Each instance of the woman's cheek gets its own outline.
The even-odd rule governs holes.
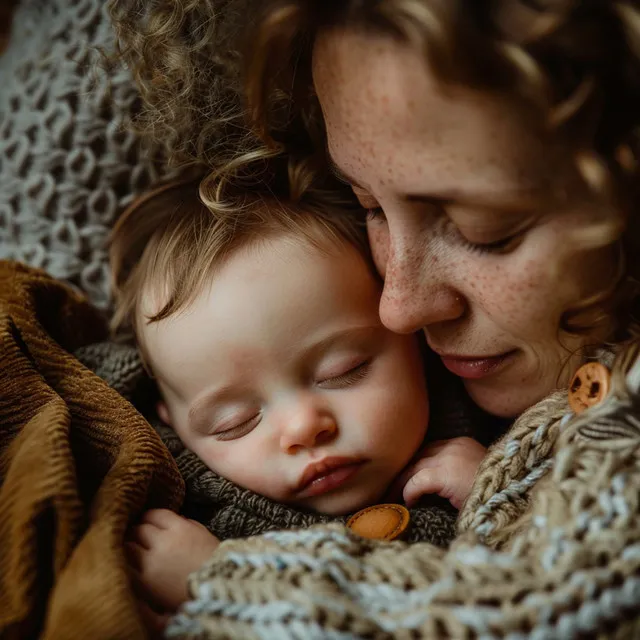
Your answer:
[[[388,226],[386,223],[373,220],[367,222],[367,231],[370,245],[375,266],[379,273],[384,279],[386,272],[386,268],[389,257],[389,241]]]

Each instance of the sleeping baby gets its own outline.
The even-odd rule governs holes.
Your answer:
[[[466,498],[486,449],[470,438],[456,438],[423,446],[429,422],[429,404],[418,337],[393,333],[381,323],[378,313],[381,283],[369,256],[364,227],[353,215],[320,203],[292,204],[256,193],[241,195],[233,206],[207,207],[200,201],[194,182],[166,186],[123,214],[114,231],[111,249],[116,295],[115,328],[131,330],[142,358],[160,393],[156,413],[209,468],[242,487],[302,510],[334,515],[350,514],[382,500],[393,486],[409,506],[426,494],[438,494],[459,508]],[[207,529],[170,511],[149,511],[132,534],[129,553],[140,579],[158,609],[173,611],[186,596],[186,577],[206,560],[219,542]]]

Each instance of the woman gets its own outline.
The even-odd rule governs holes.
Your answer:
[[[634,315],[639,299],[636,285],[637,131],[640,110],[639,19],[636,2],[562,1],[539,3],[508,1],[381,0],[377,2],[293,0],[266,2],[250,39],[246,80],[251,116],[262,139],[288,158],[293,193],[324,185],[330,171],[347,183],[364,209],[374,258],[386,284],[379,312],[385,325],[398,332],[422,330],[444,366],[463,380],[468,394],[480,408],[497,418],[515,418],[559,388],[565,390],[576,369],[587,360],[606,359],[603,348],[616,352],[636,334]],[[555,395],[525,425],[523,416],[509,435],[517,447],[498,446],[477,482],[481,496],[467,504],[462,527],[471,534],[456,548],[471,555],[456,565],[455,550],[443,557],[432,548],[412,548],[409,562],[422,563],[400,590],[423,598],[422,617],[391,623],[389,617],[361,613],[366,599],[356,584],[373,582],[370,573],[381,572],[383,549],[334,538],[329,534],[308,538],[312,580],[333,570],[334,607],[341,607],[362,625],[360,633],[384,638],[405,631],[428,637],[493,631],[498,628],[551,630],[565,638],[557,611],[536,609],[534,596],[554,592],[562,579],[550,579],[549,587],[527,562],[541,563],[540,548],[551,554],[550,528],[564,524],[549,504],[568,504],[566,536],[589,558],[593,549],[574,525],[576,486],[556,477],[540,508],[546,523],[538,532],[534,523],[508,560],[535,578],[523,592],[534,595],[515,625],[505,627],[505,603],[518,604],[518,580],[498,570],[500,558],[489,553],[490,563],[469,551],[478,540],[493,547],[506,541],[477,516],[495,493],[516,501],[510,481],[487,492],[487,483],[528,443],[548,439],[548,449],[523,458],[518,477],[524,484],[518,500],[550,466],[543,463],[570,414]],[[302,535],[246,544],[213,562],[217,571],[252,567],[251,549],[277,557],[274,566],[265,560],[263,579],[272,581],[276,592],[304,562],[287,563],[277,552],[282,548],[304,550]],[[234,598],[220,594],[214,573],[205,577],[209,596],[215,591],[215,622],[235,625]],[[352,575],[326,561],[325,548],[358,558]],[[633,532],[610,562],[610,569],[637,541],[637,500],[627,527]],[[479,584],[487,585],[487,601],[475,601],[467,616],[449,613],[469,600]],[[448,606],[434,594],[445,589],[447,574],[458,589],[444,618],[437,613]],[[211,129],[191,121],[184,130],[204,149]],[[191,46],[182,48],[196,69],[202,52]],[[576,632],[603,631],[603,617],[591,627],[575,625]],[[324,619],[321,627],[337,631],[346,623]],[[286,590],[279,601],[292,604],[297,596]],[[625,603],[613,618],[624,627]],[[483,565],[479,575],[463,575],[469,567]],[[294,622],[278,620],[292,638]],[[257,599],[264,613],[273,595]],[[575,442],[567,436],[566,447],[577,458]],[[200,15],[216,9],[200,4]],[[620,370],[634,371],[631,359]],[[527,543],[537,550],[522,556]]]
[[[263,14],[252,36],[247,75],[250,108],[263,139],[291,158],[294,193],[325,183],[328,170],[346,181],[365,210],[374,255],[386,283],[380,314],[387,327],[403,333],[424,329],[429,344],[451,371],[462,378],[474,402],[494,416],[513,418],[558,387],[565,386],[578,365],[591,354],[587,347],[628,338],[629,313],[636,301],[633,263],[621,273],[620,231],[634,222],[636,167],[635,147],[640,98],[632,3],[555,1],[538,10],[519,0],[498,3],[409,1],[315,3],[301,1],[264,2]],[[147,121],[177,135],[171,150],[208,157],[239,137],[219,136],[224,101],[213,97],[213,72],[205,64],[221,49],[196,38],[189,23],[217,24],[218,33],[208,33],[228,47],[237,7],[247,3],[237,2],[198,3],[159,24],[170,37],[163,40],[149,28],[145,45],[166,68],[163,82],[148,67],[136,65],[139,83],[151,108]],[[210,111],[194,112],[193,102],[203,101],[207,85]],[[625,235],[626,253],[632,255],[635,234]],[[238,73],[227,53],[226,73]]]
[[[368,2],[280,2],[269,8],[258,32],[249,76],[250,104],[267,141],[294,140],[286,149],[296,158],[307,139],[326,141],[326,162],[349,184],[367,214],[371,247],[386,285],[379,312],[385,325],[397,332],[424,330],[429,344],[450,371],[464,379],[467,392],[479,406],[495,416],[514,418],[557,387],[564,387],[580,362],[590,355],[589,346],[626,339],[629,327],[628,306],[636,302],[637,291],[628,285],[633,274],[618,275],[620,230],[636,209],[635,133],[640,86],[635,83],[640,67],[632,49],[639,40],[625,40],[625,27],[632,28],[630,4],[555,2],[546,10],[529,8],[528,3],[398,2]],[[299,138],[288,135],[278,117],[286,103],[305,126]]]

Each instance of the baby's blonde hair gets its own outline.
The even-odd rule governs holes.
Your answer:
[[[115,299],[115,312],[111,324],[113,333],[139,338],[139,321],[157,322],[185,309],[202,290],[217,268],[235,251],[247,245],[282,235],[292,236],[324,252],[342,244],[352,245],[366,256],[368,252],[364,227],[351,213],[317,202],[294,204],[280,201],[267,191],[239,191],[231,196],[228,186],[226,199],[204,205],[199,196],[199,179],[165,185],[139,199],[124,212],[113,229],[109,250]],[[141,318],[141,298],[151,285],[160,294],[162,302],[159,309],[145,319]]]

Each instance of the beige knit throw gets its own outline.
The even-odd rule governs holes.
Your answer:
[[[515,639],[640,638],[640,364],[637,346],[631,346],[618,358],[608,398],[600,405],[576,417],[568,411],[564,393],[556,393],[523,415],[485,459],[459,522],[460,536],[447,551],[425,544],[387,543],[362,540],[339,525],[325,525],[303,530],[272,533],[242,541],[225,541],[204,568],[190,578],[191,600],[171,622],[167,638],[300,638],[508,638]]]

